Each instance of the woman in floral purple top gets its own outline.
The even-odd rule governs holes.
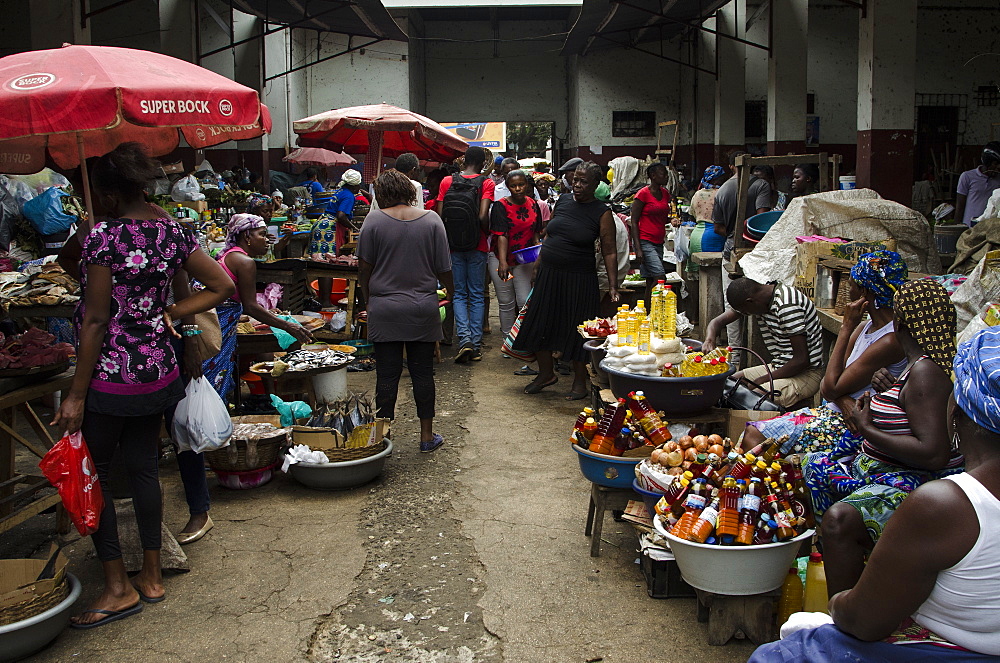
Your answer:
[[[191,233],[173,220],[162,218],[144,201],[144,189],[160,170],[137,143],[125,143],[95,163],[92,180],[96,209],[106,217],[84,240],[80,270],[83,298],[76,317],[78,344],[74,381],[53,422],[68,434],[81,429],[97,469],[105,502],[97,532],[91,535],[105,574],[105,589],[90,608],[71,620],[74,628],[91,628],[138,613],[143,602],[159,602],[164,596],[160,566],[161,497],[157,472],[159,427],[164,410],[185,396],[171,340],[171,318],[182,318],[212,308],[236,291],[232,282],[217,263],[199,249]],[[130,581],[126,573],[119,546],[115,508],[107,483],[112,457],[119,447],[129,476],[144,555],[142,571]],[[204,284],[206,289],[172,306],[165,306],[172,278],[181,267]]]

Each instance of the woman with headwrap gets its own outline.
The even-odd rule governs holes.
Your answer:
[[[783,640],[763,645],[749,658],[750,663],[770,661],[956,661],[995,661],[1000,650],[1000,564],[996,555],[1000,540],[1000,327],[983,330],[959,348],[954,364],[954,388],[946,419],[947,432],[967,460],[966,471],[919,487],[899,506],[854,587],[833,596],[828,607],[833,623],[788,633],[792,621],[782,629]]]
[[[558,196],[552,188],[556,182],[556,178],[550,173],[537,172],[532,174],[535,186],[541,201],[545,202],[551,207],[555,203]]]
[[[928,481],[961,471],[962,457],[954,452],[946,428],[946,406],[951,387],[950,375],[955,351],[954,341],[956,313],[945,288],[935,281],[924,279],[904,283],[894,295],[895,334],[906,356],[908,366],[889,390],[874,396],[864,394],[848,417],[863,439],[859,450],[852,454],[820,453],[806,455],[802,465],[816,515],[822,519],[822,536],[828,589],[831,595],[854,586],[863,569],[866,555],[877,542],[894,511],[910,492]]]
[[[696,225],[689,238],[689,253],[704,252],[721,252],[726,238],[715,233],[712,217],[715,198],[722,183],[725,179],[725,173],[721,166],[712,165],[705,169],[699,188],[691,197],[691,214],[695,217]],[[696,279],[699,267],[693,261],[687,260],[685,266],[685,271]]]
[[[315,223],[313,227],[309,252],[313,260],[323,261],[336,256],[341,248],[347,243],[349,230],[354,230],[353,217],[357,194],[360,190],[362,181],[361,172],[349,168],[342,176],[341,182],[330,200],[324,213]],[[331,306],[332,277],[318,278],[318,296],[321,306]]]
[[[266,254],[270,240],[267,233],[266,223],[262,217],[250,214],[235,214],[230,219],[227,232],[226,247],[217,260],[236,285],[236,293],[228,300],[216,308],[222,334],[222,348],[218,355],[203,363],[203,372],[225,401],[236,384],[236,327],[240,317],[245,313],[257,321],[287,332],[304,344],[310,341],[310,335],[301,325],[277,317],[258,303],[256,296],[256,264],[252,257]]]
[[[873,373],[886,366],[894,381],[906,367],[905,355],[894,334],[892,302],[895,292],[905,281],[908,273],[906,264],[896,252],[880,251],[862,255],[851,271],[851,301],[845,312],[842,325],[830,357],[821,386],[824,403],[820,408],[806,407],[770,420],[749,423],[745,432],[746,447],[753,447],[765,439],[789,435],[785,450],[800,452],[832,452],[841,455],[855,452],[860,440],[849,419],[857,398],[874,391],[872,385]],[[870,319],[862,325],[862,317],[867,311]]]

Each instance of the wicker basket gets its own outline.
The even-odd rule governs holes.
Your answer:
[[[62,579],[47,592],[37,595],[30,599],[9,606],[0,610],[0,626],[4,626],[28,619],[40,614],[54,607],[67,598],[70,588],[67,575],[62,573]]]
[[[321,451],[326,454],[330,462],[340,462],[364,459],[378,454],[385,450],[386,445],[385,439],[370,446],[351,448],[331,448],[309,447],[314,451]]]
[[[209,465],[213,470],[234,471],[248,471],[264,468],[276,462],[287,445],[287,435],[283,432],[275,436],[258,440],[256,446],[256,462],[252,463],[248,460],[248,445],[246,440],[232,440],[229,446],[218,450],[205,452],[204,456]]]
[[[839,283],[837,291],[837,295],[835,300],[834,311],[837,315],[842,316],[846,310],[846,306],[851,302],[850,294],[851,288],[851,281],[849,273],[840,273],[838,276]]]

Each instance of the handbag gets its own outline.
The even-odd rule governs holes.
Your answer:
[[[202,333],[197,335],[197,345],[200,358],[203,362],[218,355],[222,348],[222,334],[219,319],[214,308],[195,315],[195,323]]]
[[[720,407],[737,410],[771,411],[783,413],[787,410],[773,400],[780,394],[774,388],[773,379],[770,369],[760,355],[746,347],[736,346],[732,350],[739,350],[748,352],[758,359],[767,371],[770,389],[766,389],[756,383],[744,378],[735,379],[731,377],[727,378],[720,402]]]
[[[535,361],[535,353],[516,350],[512,348],[519,330],[522,321],[525,315],[530,302],[533,290],[529,293],[524,305],[521,309],[512,327],[510,332],[504,340],[502,345],[501,352],[520,361],[529,362]]]

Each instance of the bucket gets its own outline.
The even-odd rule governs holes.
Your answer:
[[[333,278],[331,288],[331,301],[338,301],[346,297],[347,285],[347,279],[341,278]],[[311,281],[310,286],[315,292],[319,293],[319,279]]]
[[[347,387],[347,372],[345,369],[346,365],[337,369],[313,375],[311,379],[317,403],[332,403],[344,399],[349,395]]]
[[[937,250],[942,254],[951,254],[957,252],[957,243],[960,236],[969,228],[962,223],[957,225],[939,225],[934,227],[934,238]]]
[[[247,383],[251,395],[265,395],[266,391],[261,376],[251,372],[247,372],[241,376],[242,380]]]
[[[839,186],[840,190],[851,190],[856,189],[856,176],[839,176]]]

